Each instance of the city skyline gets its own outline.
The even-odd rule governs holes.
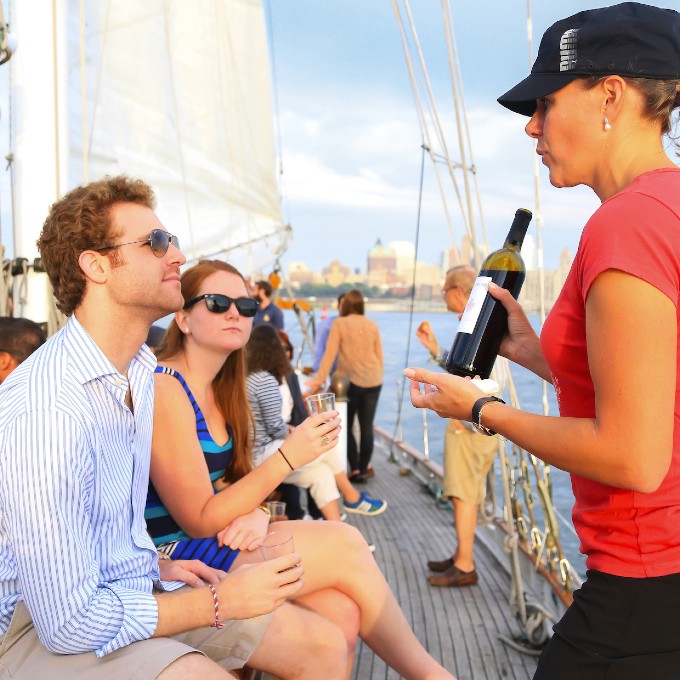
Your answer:
[[[452,265],[467,264],[473,266],[471,245],[466,235],[461,245],[441,253],[439,264],[435,265],[414,259],[415,247],[413,243],[402,241],[383,243],[380,239],[366,252],[366,266],[364,271],[359,268],[351,268],[337,257],[326,264],[311,268],[303,261],[292,261],[284,272],[284,298],[287,288],[302,298],[320,295],[333,295],[332,291],[350,287],[358,287],[368,290],[378,291],[383,295],[401,297],[413,295],[418,301],[431,301],[439,299],[446,272]],[[522,255],[526,265],[526,277],[520,300],[528,311],[539,310],[541,291],[543,291],[547,308],[551,307],[560,291],[571,267],[572,255],[567,247],[563,249],[557,267],[539,269],[535,267],[535,247],[532,236],[528,234],[522,249]],[[482,251],[481,258],[487,254]]]
[[[396,247],[402,249],[402,260],[411,265],[414,259],[415,246],[413,242],[404,240],[384,242],[379,236],[372,246],[368,247],[363,256],[359,254],[360,249],[356,246],[357,262],[361,259],[362,265],[353,266],[339,257],[331,256],[326,261],[316,257],[312,265],[305,259],[296,260],[290,259],[283,268],[286,275],[293,271],[306,271],[319,273],[335,264],[348,270],[348,275],[357,276],[368,276],[368,261],[371,254],[378,246],[385,248],[392,248]],[[443,277],[449,268],[462,263],[474,266],[469,238],[464,234],[459,245],[455,244],[446,249],[441,250],[435,262],[417,259],[418,265],[437,267]],[[527,271],[537,270],[537,250],[533,235],[527,234],[521,252]],[[565,245],[554,260],[557,267],[564,263],[565,257],[571,261],[574,253]],[[479,258],[480,262],[488,253],[503,245],[499,244],[490,249],[480,245]]]

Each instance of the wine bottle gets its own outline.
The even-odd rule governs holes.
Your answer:
[[[518,297],[525,278],[525,266],[520,253],[522,244],[533,214],[527,209],[518,209],[516,213],[503,247],[487,256],[475,282],[460,322],[459,327],[445,365],[446,370],[454,375],[489,378],[503,338],[507,330],[507,313],[503,305],[488,293],[488,284],[492,282],[510,291],[514,298]]]

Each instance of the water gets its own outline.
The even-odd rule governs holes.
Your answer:
[[[450,313],[414,312],[412,316],[406,312],[368,312],[368,317],[376,321],[380,329],[383,345],[385,375],[375,423],[392,434],[396,433],[397,418],[401,401],[402,439],[420,451],[424,451],[423,420],[425,414],[428,433],[430,459],[442,463],[444,432],[447,421],[430,412],[413,408],[408,395],[408,384],[403,385],[402,370],[408,366],[426,367],[432,370],[443,370],[431,364],[429,353],[415,337],[415,330],[424,319],[429,321],[440,344],[448,349],[452,342],[458,323],[456,315]],[[554,507],[568,524],[560,523],[560,539],[566,556],[579,573],[585,574],[584,556],[578,552],[578,542],[570,520],[574,500],[568,474],[555,468],[551,468]],[[512,374],[521,408],[534,413],[543,413],[541,379],[523,368],[513,365]],[[293,312],[285,311],[286,329],[297,351],[302,342],[302,332]],[[555,415],[558,411],[553,388],[548,386],[549,413]],[[311,355],[306,349],[303,353],[303,365],[311,365]],[[537,316],[530,319],[536,328],[540,324]],[[534,497],[535,509],[539,506],[539,499]],[[537,526],[542,526],[540,518]]]

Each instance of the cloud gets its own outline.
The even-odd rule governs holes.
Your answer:
[[[285,194],[297,236],[291,250],[291,260],[319,258],[319,252],[305,252],[308,228],[318,229],[319,220],[330,228],[329,243],[334,255],[352,267],[364,264],[365,252],[378,235],[385,241],[415,238],[421,159],[421,134],[412,100],[379,93],[366,106],[366,93],[340,87],[321,103],[308,95],[293,99],[297,107],[287,109],[281,119],[284,145]],[[468,113],[473,154],[490,248],[500,247],[517,207],[534,208],[534,153],[531,141],[522,131],[527,120],[492,105],[472,107]],[[581,228],[598,203],[589,190],[559,191],[549,186],[545,169],[540,167],[544,247],[546,266],[556,266],[564,246],[575,252]],[[421,248],[422,259],[434,263],[451,241],[432,163],[427,158],[421,218],[423,229]],[[449,208],[455,239],[459,244],[465,230],[461,211],[445,166],[438,164]],[[453,162],[461,161],[452,107],[442,107],[440,113]],[[481,219],[473,196],[478,238],[482,240]],[[454,172],[465,205],[462,170]],[[318,268],[327,262],[311,260],[309,265]]]

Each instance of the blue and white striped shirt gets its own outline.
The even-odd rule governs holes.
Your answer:
[[[94,651],[100,657],[135,641],[149,638],[157,628],[158,608],[152,593],[154,585],[170,590],[183,584],[160,584],[156,550],[145,528],[144,509],[148,485],[153,417],[153,372],[157,361],[144,345],[129,365],[128,379],[119,373],[74,316],[65,327],[16,369],[0,386],[0,636],[7,631],[17,601],[24,600],[41,641],[51,652],[68,654]],[[125,405],[128,381],[133,400],[134,414]]]
[[[255,430],[252,451],[253,461],[256,467],[263,462],[265,453],[272,441],[284,439],[288,434],[288,430],[282,416],[282,398],[279,384],[274,376],[266,371],[255,371],[246,377],[246,390],[248,402],[253,416]]]

